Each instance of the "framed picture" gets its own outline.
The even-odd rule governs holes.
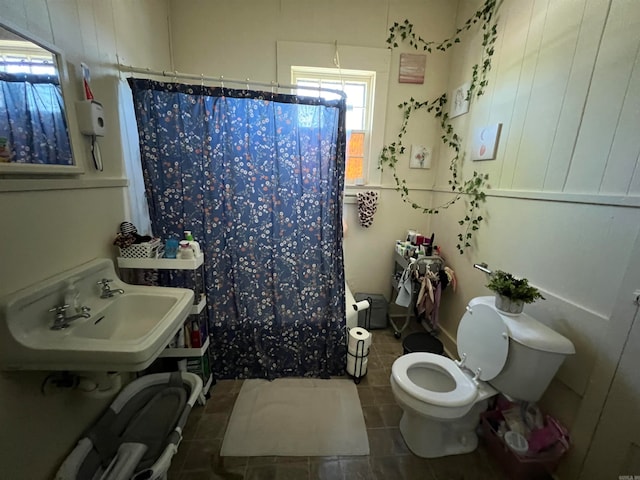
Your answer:
[[[412,54],[402,53],[400,56],[399,79],[399,83],[423,84],[426,66],[426,55],[422,54]]]
[[[471,160],[475,161],[482,160],[490,160],[495,159],[502,126],[503,124],[499,123],[478,128],[475,129],[471,147]]]
[[[421,169],[429,169],[431,165],[432,153],[432,148],[422,145],[412,145],[411,147],[410,168]]]
[[[454,118],[463,114],[467,113],[469,109],[469,100],[467,100],[467,97],[470,86],[470,82],[467,82],[457,88],[451,93],[450,102],[449,118]]]

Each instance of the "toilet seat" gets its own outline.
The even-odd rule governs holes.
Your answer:
[[[392,367],[392,376],[400,388],[416,399],[429,404],[447,407],[458,407],[470,404],[476,398],[478,391],[478,385],[472,380],[450,359],[441,355],[423,352],[416,352],[401,356],[394,363]],[[409,378],[408,373],[409,368],[421,367],[439,367],[451,377],[456,385],[453,390],[446,392],[438,392],[429,390],[417,385]]]

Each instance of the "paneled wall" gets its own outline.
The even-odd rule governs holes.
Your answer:
[[[472,104],[468,114],[453,119],[454,127],[463,135],[467,152],[474,129],[496,123],[503,124],[496,160],[473,162],[465,158],[461,171],[468,178],[474,170],[488,174],[490,187],[481,213],[485,218],[470,250],[460,256],[450,247],[459,228],[457,221],[463,213],[463,204],[432,218],[433,228],[447,246],[447,259],[459,276],[458,292],[447,291],[442,300],[443,337],[449,350],[456,354],[455,333],[466,303],[474,296],[488,294],[485,275],[472,267],[473,263],[487,262],[491,268],[505,270],[526,277],[542,289],[547,298],[526,310],[573,340],[578,354],[567,360],[541,403],[572,429],[574,446],[562,468],[560,478],[577,478],[589,446],[619,356],[625,341],[624,326],[629,324],[630,309],[621,308],[620,302],[631,307],[632,292],[640,286],[623,283],[629,260],[640,233],[640,191],[638,187],[640,138],[637,134],[640,94],[638,55],[640,44],[640,3],[623,0],[504,0],[498,16],[498,39],[486,94]],[[449,87],[450,91],[471,78],[471,65],[480,60],[480,35],[474,45],[464,42],[454,49]],[[440,155],[433,205],[447,201],[448,158]],[[457,25],[462,25],[481,2],[462,0],[459,5]]]
[[[640,139],[635,133],[640,117],[640,64],[638,60],[640,40],[634,33],[640,26],[640,6],[639,2],[594,0],[554,1],[506,0],[499,14],[499,36],[487,95],[476,103],[470,115],[456,120],[463,129],[501,122],[503,126],[497,161],[473,164],[473,167],[490,174],[493,189],[533,192],[561,192],[569,194],[591,194],[638,197],[640,193]],[[468,72],[460,65],[454,68],[452,82],[461,81]],[[640,205],[638,201],[617,199],[626,204]],[[447,185],[441,175],[437,185]]]
[[[71,80],[67,87],[67,110],[70,117],[75,115],[73,101],[82,98],[78,72],[79,62],[85,62],[91,67],[93,92],[105,109],[107,135],[99,140],[105,167],[102,173],[93,168],[85,138],[80,151],[74,151],[75,158],[86,170],[80,177],[60,179],[0,179],[0,218],[2,225],[0,239],[0,295],[11,292],[97,257],[113,256],[111,241],[126,214],[124,202],[126,180],[122,160],[123,154],[117,110],[117,62],[129,62],[156,68],[170,69],[169,41],[166,0],[0,0],[1,19],[40,39],[54,44],[64,52]],[[1,372],[0,377],[0,477],[15,480],[35,480],[52,478],[61,461],[111,399],[89,399],[77,393],[64,392],[43,397],[40,390],[45,373]]]

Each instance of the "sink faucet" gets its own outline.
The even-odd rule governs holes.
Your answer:
[[[96,283],[101,287],[101,293],[100,298],[104,299],[113,297],[116,294],[123,294],[125,290],[121,289],[111,289],[110,283],[114,280],[105,278],[100,281]]]
[[[90,316],[89,312],[91,308],[84,306],[81,307],[81,313],[67,317],[65,312],[69,307],[68,303],[63,305],[57,306],[50,309],[49,312],[55,312],[55,318],[54,323],[51,328],[53,330],[61,330],[67,328],[72,321],[81,318],[89,318]]]

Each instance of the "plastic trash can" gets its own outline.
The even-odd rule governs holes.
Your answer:
[[[443,355],[444,350],[442,342],[428,332],[417,332],[409,335],[403,340],[403,346],[404,354],[419,352],[425,352]]]
[[[381,294],[363,293],[356,293],[354,297],[357,302],[367,299],[371,301],[370,311],[364,310],[358,311],[358,326],[365,328],[368,330],[377,329],[385,329],[388,325],[388,303],[385,297]],[[369,316],[369,321],[367,322],[367,316]]]

